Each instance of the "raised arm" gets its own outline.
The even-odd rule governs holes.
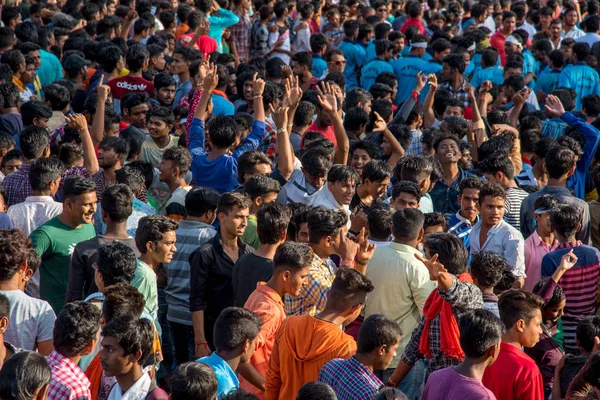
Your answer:
[[[374,112],[375,120],[373,123],[373,132],[377,131],[381,132],[386,139],[390,145],[392,152],[387,162],[390,167],[394,168],[400,159],[400,158],[404,156],[405,151],[401,145],[395,137],[387,127],[387,125],[381,116],[376,112]]]
[[[92,175],[99,171],[99,166],[95,151],[94,145],[88,129],[87,121],[82,114],[72,114],[65,117],[68,126],[76,130],[79,134],[81,141],[83,150],[84,166],[86,168],[90,175]]]
[[[218,82],[218,75],[216,69],[216,65],[212,64],[209,68],[203,82],[203,90],[197,107],[194,113],[194,117],[190,126],[188,147],[190,151],[196,150],[204,152],[204,143],[205,139],[204,124],[204,120],[207,117],[206,112],[208,103],[213,91],[216,87]]]
[[[404,124],[414,107],[418,101],[418,97],[409,96],[402,104],[394,117],[390,123],[390,125],[399,124]],[[427,81],[427,76],[419,72],[416,79],[416,86],[415,90],[419,96]]]
[[[425,99],[423,106],[423,125],[426,127],[430,127],[434,124],[435,120],[435,114],[433,108],[434,98],[437,91],[438,85],[437,78],[435,74],[430,74],[428,77],[428,84],[430,85],[430,89]]]
[[[514,105],[512,109],[510,110],[509,115],[510,125],[514,127],[518,127],[518,118],[529,94],[530,89],[524,88],[514,95],[512,99]]]
[[[258,78],[256,72],[253,77],[253,94],[254,116],[254,120],[252,124],[252,129],[250,133],[241,143],[233,153],[231,158],[238,159],[243,153],[257,149],[264,138],[266,125],[265,122],[265,117],[263,97],[263,93],[265,85],[265,80]]]
[[[110,88],[108,85],[104,85],[104,75],[102,74],[99,82],[96,89],[98,97],[96,108],[96,112],[92,123],[91,132],[91,136],[94,146],[98,146],[102,140],[104,135],[105,111],[105,106],[108,96],[110,92]]]
[[[134,20],[138,18],[138,13],[134,10],[130,10],[127,14],[125,18],[125,22],[122,28],[121,33],[121,37],[127,40],[130,30],[132,24]]]
[[[334,155],[334,164],[341,164],[345,165],[347,162],[350,146],[349,142],[338,107],[337,101],[330,83],[322,81],[320,87],[317,87],[319,105],[327,111],[332,119],[334,131],[337,143],[337,148]]]

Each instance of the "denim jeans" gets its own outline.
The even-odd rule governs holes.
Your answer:
[[[410,371],[399,384],[397,387],[406,395],[409,400],[420,400],[424,387],[425,382],[426,366],[424,360],[418,360],[413,366]],[[375,373],[381,380],[385,385],[394,372],[395,368],[389,368],[384,371],[376,371]]]

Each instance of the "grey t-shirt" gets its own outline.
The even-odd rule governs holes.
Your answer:
[[[2,290],[0,293],[4,294],[8,299],[10,304],[10,315],[8,328],[4,335],[4,340],[19,348],[26,350],[35,351],[37,347],[37,343],[53,339],[53,331],[56,318],[55,314],[48,302],[31,297],[19,290],[14,290],[6,291]]]

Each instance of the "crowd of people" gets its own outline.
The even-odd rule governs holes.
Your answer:
[[[458,400],[471,399],[527,400],[600,399],[600,154],[600,3],[596,0],[371,0],[165,0],[6,0],[0,16],[0,400],[167,400],[261,399],[272,400]]]

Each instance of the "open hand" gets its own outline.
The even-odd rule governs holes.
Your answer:
[[[272,104],[269,105],[272,114],[274,118],[274,120],[276,127],[280,129],[284,129],[287,127],[288,123],[288,107],[279,106],[276,110]]]
[[[322,82],[320,86],[317,87],[318,99],[320,106],[328,112],[333,113],[337,113],[337,101],[334,94],[333,90],[331,87],[330,83]]]
[[[545,109],[548,116],[552,118],[561,117],[565,112],[564,108],[559,98],[553,95],[548,95],[546,98]]]
[[[206,76],[204,77],[203,84],[203,89],[208,91],[212,91],[217,87],[218,83],[218,78],[217,67],[215,64],[211,64],[207,70]]]
[[[71,114],[65,116],[66,122],[67,122],[67,126],[78,131],[86,130],[88,129],[86,117],[81,114]]]
[[[431,259],[427,259],[420,254],[416,252],[415,256],[417,259],[424,263],[429,272],[430,276],[430,280],[437,281],[440,277],[442,273],[448,273],[443,264],[438,261],[438,256],[436,253]]]

